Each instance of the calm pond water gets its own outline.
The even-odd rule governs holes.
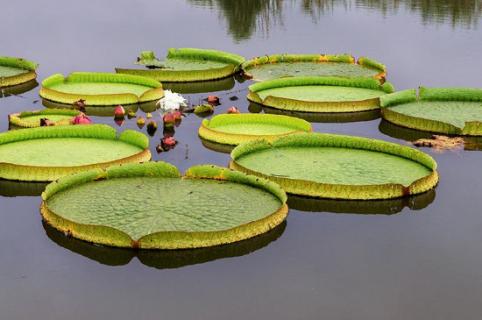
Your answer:
[[[439,164],[441,181],[435,192],[407,201],[355,203],[290,199],[291,211],[286,224],[261,237],[234,245],[197,251],[138,253],[93,246],[69,239],[42,225],[39,213],[40,197],[11,196],[36,193],[42,186],[0,184],[0,241],[0,319],[7,319],[236,319],[465,319],[480,319],[482,288],[482,151],[460,151],[433,154]],[[1,3],[2,27],[1,54],[26,57],[40,63],[39,80],[58,72],[66,74],[73,71],[112,71],[115,66],[128,66],[141,50],[152,49],[161,57],[168,47],[211,47],[250,56],[282,52],[350,53],[356,56],[368,55],[388,65],[388,76],[398,89],[426,86],[465,86],[482,87],[482,2],[477,0],[423,0],[389,1],[367,0],[339,1],[243,0],[83,1],[69,2],[58,0],[34,1],[19,0]],[[181,142],[173,151],[156,155],[154,148],[163,134],[159,132],[150,140],[156,158],[170,162],[184,170],[197,163],[227,164],[229,155],[205,149],[197,137],[197,129],[201,119],[192,115],[184,119],[175,136]],[[343,122],[339,119],[316,119],[315,131],[361,135],[405,143],[403,138],[417,135],[382,123],[376,115],[367,115],[358,122]],[[0,131],[8,130],[7,115],[11,112],[39,108],[38,87],[29,92],[0,99]],[[247,112],[246,89],[248,82],[240,83],[229,79],[219,84],[222,113],[233,104]],[[192,103],[197,103],[207,94],[186,94]],[[94,117],[94,121],[114,124],[111,118]],[[120,129],[136,128],[134,120],[129,120]]]

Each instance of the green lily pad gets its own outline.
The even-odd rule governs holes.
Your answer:
[[[370,77],[378,79],[384,79],[386,71],[385,66],[380,63],[368,58],[362,58],[356,63],[354,58],[349,55],[331,55],[309,54],[279,54],[277,55],[262,56],[247,61],[242,64],[242,69],[245,74],[256,81],[265,81],[280,78],[306,76],[340,77],[351,78]]]
[[[237,72],[240,65],[245,59],[238,55],[216,50],[208,49],[184,48],[170,48],[164,61],[157,59],[152,51],[143,51],[138,58],[137,64],[144,65],[149,68],[148,70],[136,69],[116,68],[117,73],[147,76],[163,82],[185,82],[202,81],[220,79],[231,76]]]
[[[324,198],[355,199],[365,200],[370,199],[386,199],[421,193],[431,189],[435,186],[438,180],[435,161],[429,156],[415,149],[379,140],[357,137],[314,133],[310,134],[295,134],[280,138],[270,143],[263,140],[254,141],[242,144],[234,149],[231,154],[232,159],[231,168],[266,178],[278,183],[288,192],[294,194]]]
[[[358,112],[379,109],[379,98],[384,95],[393,92],[393,86],[387,82],[382,85],[378,80],[367,78],[346,79],[342,78],[326,77],[291,77],[293,78],[278,79],[262,82],[249,86],[248,100],[265,106],[282,110],[303,112],[334,113]]]
[[[204,119],[199,130],[199,135],[202,139],[223,144],[232,145],[237,145],[243,142],[249,141],[261,138],[268,139],[274,139],[280,136],[290,134],[304,132],[309,132],[312,130],[311,126],[307,121],[300,119],[286,116],[262,114],[224,114],[216,116],[209,120]]]
[[[151,155],[148,149],[148,138],[142,134],[131,130],[126,130],[117,139],[115,129],[106,125],[79,125],[77,126],[57,126],[26,129],[12,131],[0,134],[0,178],[12,180],[33,181],[51,181],[65,175],[92,168],[104,168],[113,164],[120,163],[141,162],[150,160]]]
[[[132,75],[124,75],[105,73],[74,72],[65,78],[61,73],[53,75],[42,81],[42,87],[39,94],[42,98],[56,102],[70,105],[79,100],[85,100],[85,104],[91,106],[105,106],[133,104],[158,100],[163,97],[163,90],[161,84],[152,79],[144,77]]]
[[[34,80],[37,76],[35,71],[38,65],[35,63],[21,58],[2,56],[0,56],[0,87],[7,87],[14,86],[28,82]]]
[[[382,100],[382,115],[386,120],[402,126],[414,129],[439,133],[461,135],[469,135],[478,136],[482,135],[482,89],[460,88],[421,88],[418,97],[415,90],[408,90],[402,91],[389,95]]]
[[[77,116],[81,114],[81,112],[76,110],[62,109],[44,109],[46,110],[29,111],[11,114],[9,116],[9,125],[20,128],[32,128],[41,126],[41,119],[47,119],[55,125],[70,125],[72,120]]]
[[[166,163],[159,162],[108,168],[107,171],[95,170],[64,178],[48,186],[43,196],[42,214],[47,221],[59,230],[70,232],[75,237],[92,242],[121,247],[131,247],[171,249],[203,247],[229,243],[249,238],[268,231],[285,219],[287,212],[285,193],[276,185],[265,180],[213,166],[201,166],[190,168],[182,180],[176,168]]]

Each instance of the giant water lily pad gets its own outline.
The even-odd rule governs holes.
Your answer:
[[[158,60],[152,51],[143,51],[138,58],[138,64],[148,67],[150,69],[136,69],[116,68],[117,73],[147,76],[163,82],[183,82],[202,81],[219,79],[231,76],[237,72],[240,65],[245,59],[238,55],[221,51],[208,49],[184,48],[170,48],[164,61]]]
[[[351,55],[332,55],[310,54],[279,54],[257,57],[244,62],[241,67],[245,75],[257,81],[263,81],[281,78],[299,76],[328,76],[352,78],[367,77],[383,80],[386,75],[386,69],[384,65],[372,59],[364,57],[358,59],[358,63]]]
[[[379,140],[357,137],[338,135],[313,133],[309,134],[295,134],[280,138],[270,143],[264,140],[260,140],[244,143],[235,148],[231,154],[232,160],[230,165],[234,169],[266,178],[278,183],[289,193],[300,195],[325,198],[364,200],[373,199],[387,199],[417,194],[430,190],[436,185],[438,178],[435,161],[428,155],[412,148]]]
[[[28,111],[11,114],[9,116],[9,124],[14,127],[23,128],[32,128],[41,126],[42,119],[47,119],[54,125],[70,125],[72,120],[77,116],[81,114],[81,112],[76,110],[62,109],[44,109],[46,110]]]
[[[382,109],[382,115],[385,120],[404,127],[431,132],[458,135],[482,136],[482,89],[462,88],[425,88],[421,87],[418,96],[416,90],[406,90],[391,94],[381,99]]]
[[[304,120],[292,117],[278,115],[258,114],[223,114],[216,116],[209,120],[204,119],[199,129],[199,135],[202,139],[222,144],[231,145],[237,145],[244,142],[255,140],[261,138],[268,140],[276,139],[277,137],[295,133],[308,132],[312,130],[310,123]]]
[[[14,86],[29,82],[35,79],[37,75],[35,71],[38,65],[36,63],[20,58],[0,56],[0,88],[5,87]]]
[[[230,243],[250,238],[268,231],[283,222],[287,214],[286,195],[279,186],[266,180],[214,166],[199,166],[189,169],[182,179],[176,167],[160,161],[142,164],[110,167],[106,170],[93,170],[66,177],[48,186],[43,194],[42,215],[47,222],[60,231],[66,232],[79,239],[111,246],[153,249],[173,249],[205,247]]]
[[[382,85],[378,80],[367,78],[362,78],[350,79],[330,77],[291,77],[293,78],[278,79],[257,83],[249,87],[248,100],[265,106],[282,110],[296,111],[300,112],[337,113],[356,112],[379,109],[380,104],[379,100],[381,96],[385,95],[394,91],[393,86],[387,82]]]
[[[93,168],[103,168],[115,164],[150,161],[151,156],[148,146],[148,140],[146,136],[133,130],[125,130],[118,138],[115,129],[106,125],[79,125],[77,126],[58,126],[34,128],[10,131],[0,134],[0,178],[12,180],[29,181],[53,181],[65,175]]]
[[[53,75],[42,81],[42,87],[39,94],[42,98],[56,102],[70,105],[79,100],[85,100],[85,104],[91,106],[105,106],[130,104],[134,104],[158,100],[163,97],[163,90],[161,84],[150,78],[132,75],[125,75],[105,73],[75,72],[66,77],[60,74]]]

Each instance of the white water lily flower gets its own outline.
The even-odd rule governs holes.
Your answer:
[[[168,112],[180,109],[182,107],[186,107],[187,105],[187,101],[184,97],[177,93],[175,93],[170,90],[164,90],[164,97],[159,100],[157,104],[160,106],[160,109],[162,113]]]

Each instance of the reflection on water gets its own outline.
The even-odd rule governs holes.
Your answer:
[[[406,206],[412,210],[420,210],[425,208],[433,202],[436,194],[434,189],[419,195],[403,198],[384,200],[343,200],[321,199],[304,197],[289,195],[288,202],[288,206],[292,209],[308,212],[328,212],[335,213],[358,214],[378,214],[391,215],[401,212]]]
[[[232,76],[217,80],[206,81],[188,82],[163,82],[162,85],[164,90],[170,90],[177,93],[184,94],[191,94],[212,92],[223,91],[231,90],[235,84],[235,78]]]
[[[262,111],[263,109],[266,114],[274,114],[290,116],[300,118],[310,122],[319,123],[345,123],[354,122],[369,121],[374,120],[380,117],[380,110],[371,110],[356,112],[328,113],[323,113],[301,112],[282,110],[277,109],[268,107],[262,107]],[[251,103],[252,106],[255,103]]]
[[[31,81],[13,86],[6,87],[2,88],[0,88],[0,98],[2,97],[6,97],[12,95],[19,95],[23,93],[27,92],[33,89],[38,86],[38,82],[35,80],[31,80]]]
[[[211,8],[215,8],[221,11],[227,22],[228,33],[237,41],[250,38],[255,31],[268,32],[271,24],[281,20],[282,4],[284,0],[242,0],[238,1],[222,0],[187,0],[192,4],[200,6],[205,6]]]
[[[85,106],[85,114],[89,116],[108,117],[113,117],[116,106]],[[123,105],[126,112],[137,112],[140,107],[143,111],[147,112],[151,112],[157,110],[156,102],[148,102],[150,103]],[[66,104],[60,103],[45,99],[42,99],[42,105],[47,108],[52,109],[72,109],[73,105]]]
[[[301,1],[289,0],[244,0],[240,1],[224,0],[187,0],[192,4],[222,11],[222,17],[226,19],[228,32],[236,41],[248,39],[256,32],[269,33],[270,26],[274,24],[283,24],[283,12],[295,9],[300,2],[302,12],[311,16],[316,21],[325,15],[330,14],[337,7],[348,11],[353,9],[364,8],[377,11],[385,15],[396,15],[402,10],[419,15],[424,24],[449,24],[453,27],[470,28],[477,28],[479,19],[482,15],[482,5],[479,0],[348,0],[305,0]]]
[[[48,183],[44,182],[29,182],[15,181],[0,179],[0,196],[10,197],[25,196],[40,196]]]
[[[403,9],[419,14],[424,24],[449,24],[453,27],[476,28],[478,23],[478,19],[482,16],[482,5],[479,0],[393,0],[355,0],[357,6],[380,10],[384,14],[396,14],[399,10]]]
[[[180,267],[213,261],[219,259],[242,256],[260,249],[277,240],[283,233],[286,227],[286,220],[274,229],[262,235],[235,243],[207,248],[180,250],[137,250],[114,248],[96,245],[66,236],[49,225],[45,221],[43,224],[46,234],[50,239],[60,246],[71,251],[103,264],[113,266],[126,265],[136,256],[144,265],[159,269],[179,268]]]
[[[384,134],[394,138],[404,140],[410,142],[420,139],[427,139],[431,138],[433,134],[439,134],[437,133],[432,133],[408,128],[399,126],[391,123],[385,120],[381,120],[379,127],[379,130]],[[469,151],[473,151],[482,150],[482,137],[464,136],[464,149]]]

